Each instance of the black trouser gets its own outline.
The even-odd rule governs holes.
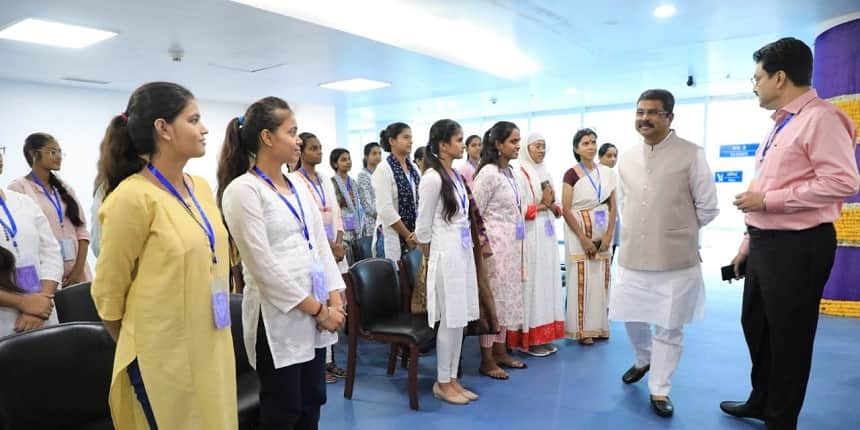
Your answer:
[[[794,429],[804,400],[812,359],[813,344],[819,315],[819,303],[833,264],[836,246],[835,230],[832,224],[828,223],[807,230],[797,231],[762,230],[749,226],[750,250],[748,259],[742,311],[742,324],[752,363],[751,381],[753,388],[747,403],[763,413],[770,429]]]
[[[275,369],[265,330],[262,316],[260,316],[256,343],[257,363],[256,368],[261,384],[260,396],[261,430],[317,430],[321,406],[326,402],[326,389],[324,376],[325,362],[325,348],[316,348],[314,360]]]

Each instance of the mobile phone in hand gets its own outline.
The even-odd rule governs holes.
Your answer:
[[[731,263],[730,265],[721,267],[722,281],[728,281],[735,279],[734,267]],[[740,274],[745,276],[746,272],[746,260],[740,264],[739,270]]]

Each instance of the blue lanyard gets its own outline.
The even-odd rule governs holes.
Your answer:
[[[597,173],[597,178],[598,182],[596,185],[590,174],[582,162],[579,163],[581,168],[586,175],[597,194],[598,202],[602,202],[602,179],[601,181],[599,166],[596,166],[595,170]]]
[[[16,238],[18,231],[17,225],[4,199],[0,197],[0,205],[2,205],[4,211],[7,218],[8,218],[9,224],[8,224],[0,218],[0,223],[12,239],[13,246],[17,253],[18,248],[18,244]]]
[[[294,207],[282,193],[278,191],[272,180],[256,166],[254,166],[253,171],[262,179],[263,179],[286,205],[290,211],[300,223],[302,227],[304,236],[308,244],[309,249],[313,250],[312,244],[309,237],[309,232],[305,218],[305,214],[299,197],[294,186],[288,178],[284,177],[293,195],[295,196],[299,206],[299,210],[301,213],[301,217]]]
[[[776,136],[790,121],[793,117],[795,113],[790,113],[777,127],[769,137],[764,148],[763,149],[761,158],[761,162],[763,162],[765,157],[773,142]]]
[[[477,167],[474,162],[470,159],[467,159],[468,164],[474,169]]]
[[[53,195],[51,194],[37,176],[31,171],[30,175],[34,182],[41,187],[42,191],[54,207],[57,213],[60,224],[62,230],[63,225],[64,217],[62,212],[61,199],[55,187],[53,190]]]
[[[455,178],[451,178],[450,172],[449,177],[454,185],[461,204],[462,209],[464,214],[468,213],[467,212],[466,204],[467,202],[467,198],[466,194],[465,187],[459,174],[455,172],[453,177]],[[456,178],[456,183],[453,179]]]
[[[300,171],[311,184],[317,194],[320,198],[323,210],[327,206],[326,202],[326,198],[325,191],[320,178],[319,174],[315,175],[317,176],[318,183],[314,183],[309,176],[307,172],[303,166]]]
[[[151,164],[146,165],[148,169],[171,194],[178,200],[197,223],[206,233],[212,255],[212,260],[213,264],[217,264],[217,259],[215,251],[215,237],[214,230],[208,218],[200,205],[193,192],[188,186],[183,177],[183,183],[203,221],[203,225],[198,221],[190,207],[185,201],[173,185]]]
[[[519,189],[513,178],[513,172],[512,168],[508,165],[508,173],[503,173],[503,176],[505,176],[515,194],[517,205],[519,211],[521,207],[521,199]]]

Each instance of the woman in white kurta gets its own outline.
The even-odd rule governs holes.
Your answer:
[[[0,287],[0,338],[20,332],[58,323],[51,299],[63,276],[63,265],[59,247],[45,215],[32,199],[13,190],[0,191],[0,217],[3,232],[0,236],[0,246],[11,252],[15,259],[16,283],[14,289]]]
[[[330,178],[318,171],[317,167],[322,161],[322,147],[318,138],[311,133],[300,133],[301,156],[297,170],[289,174],[290,178],[295,180],[295,184],[303,184],[313,198],[321,217],[328,242],[341,274],[348,272],[349,266],[343,241],[344,233],[342,217],[339,205],[336,198],[333,184]],[[327,351],[326,361],[327,365],[326,382],[331,383],[336,382],[336,377],[345,377],[346,373],[344,369],[337,367],[334,360],[333,346],[337,343],[337,334],[324,332],[322,336],[331,347]]]
[[[290,180],[280,172],[283,164],[296,160],[300,154],[294,114],[282,99],[268,97],[255,103],[242,118],[242,125],[234,118],[225,144],[232,147],[222,152],[221,163],[223,175],[219,189],[224,190],[221,201],[225,220],[242,258],[245,283],[242,315],[245,345],[249,360],[260,376],[262,428],[316,428],[321,406],[326,399],[323,377],[326,341],[320,334],[336,329],[345,320],[338,294],[332,294],[332,307],[326,307],[327,293],[344,290],[344,284],[331,252],[320,215],[309,192],[294,179]],[[231,166],[244,166],[250,164],[249,153],[255,154],[255,165],[250,172],[230,171]],[[317,275],[324,276],[323,289],[315,288],[312,278]]]
[[[546,139],[538,133],[531,133],[526,140],[526,145],[521,145],[518,161],[520,165],[519,186],[523,193],[523,207],[525,222],[526,238],[523,243],[523,278],[524,324],[520,330],[508,330],[508,344],[532,356],[547,356],[557,351],[553,341],[564,337],[564,320],[562,283],[560,269],[560,259],[554,221],[562,215],[561,208],[557,203],[555,191],[550,174],[543,162],[546,154]]]
[[[617,176],[608,167],[595,163],[597,134],[588,128],[577,132],[574,138],[575,157],[579,163],[565,173],[562,199],[565,222],[565,240],[567,283],[568,287],[566,321],[565,328],[567,337],[578,340],[585,345],[593,344],[593,338],[609,338],[608,307],[610,281],[611,247],[616,217],[615,189]]]
[[[416,225],[416,235],[424,255],[428,257],[426,288],[428,324],[432,328],[439,322],[436,340],[437,346],[437,382],[432,389],[436,397],[455,404],[465,404],[472,400],[477,400],[477,395],[461,386],[457,380],[457,376],[464,328],[470,322],[479,318],[477,281],[470,224],[468,217],[469,203],[464,180],[451,166],[452,160],[463,156],[462,128],[453,120],[439,120],[430,128],[430,141],[425,151],[425,171],[419,188],[420,200]]]
[[[377,167],[372,176],[372,182],[376,198],[377,221],[373,247],[375,256],[398,261],[405,253],[418,246],[414,231],[418,200],[418,187],[420,183],[419,169],[408,159],[412,146],[412,138],[411,129],[405,123],[393,123],[380,133],[380,144],[385,151],[390,152]]]
[[[519,369],[526,368],[525,364],[511,357],[506,351],[507,329],[519,330],[524,322],[524,309],[522,280],[523,272],[522,249],[525,236],[525,224],[522,212],[523,190],[518,186],[517,173],[509,164],[510,160],[517,158],[520,145],[520,133],[515,124],[503,121],[497,123],[485,134],[481,160],[474,182],[473,195],[479,211],[483,215],[493,255],[486,259],[488,277],[496,307],[497,318],[501,329],[499,335],[482,335],[480,340],[482,352],[481,373],[495,379],[507,379],[508,374],[498,366]]]

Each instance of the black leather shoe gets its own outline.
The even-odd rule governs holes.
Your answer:
[[[673,404],[668,397],[664,400],[657,400],[652,396],[650,400],[652,407],[657,415],[661,417],[672,417],[674,410]]]
[[[639,381],[650,369],[650,364],[642,368],[637,368],[635,365],[626,371],[622,377],[622,381],[626,384],[631,384]]]
[[[720,409],[725,413],[732,416],[740,418],[752,418],[764,421],[763,415],[761,411],[748,405],[746,402],[728,401],[724,401],[720,403]]]

